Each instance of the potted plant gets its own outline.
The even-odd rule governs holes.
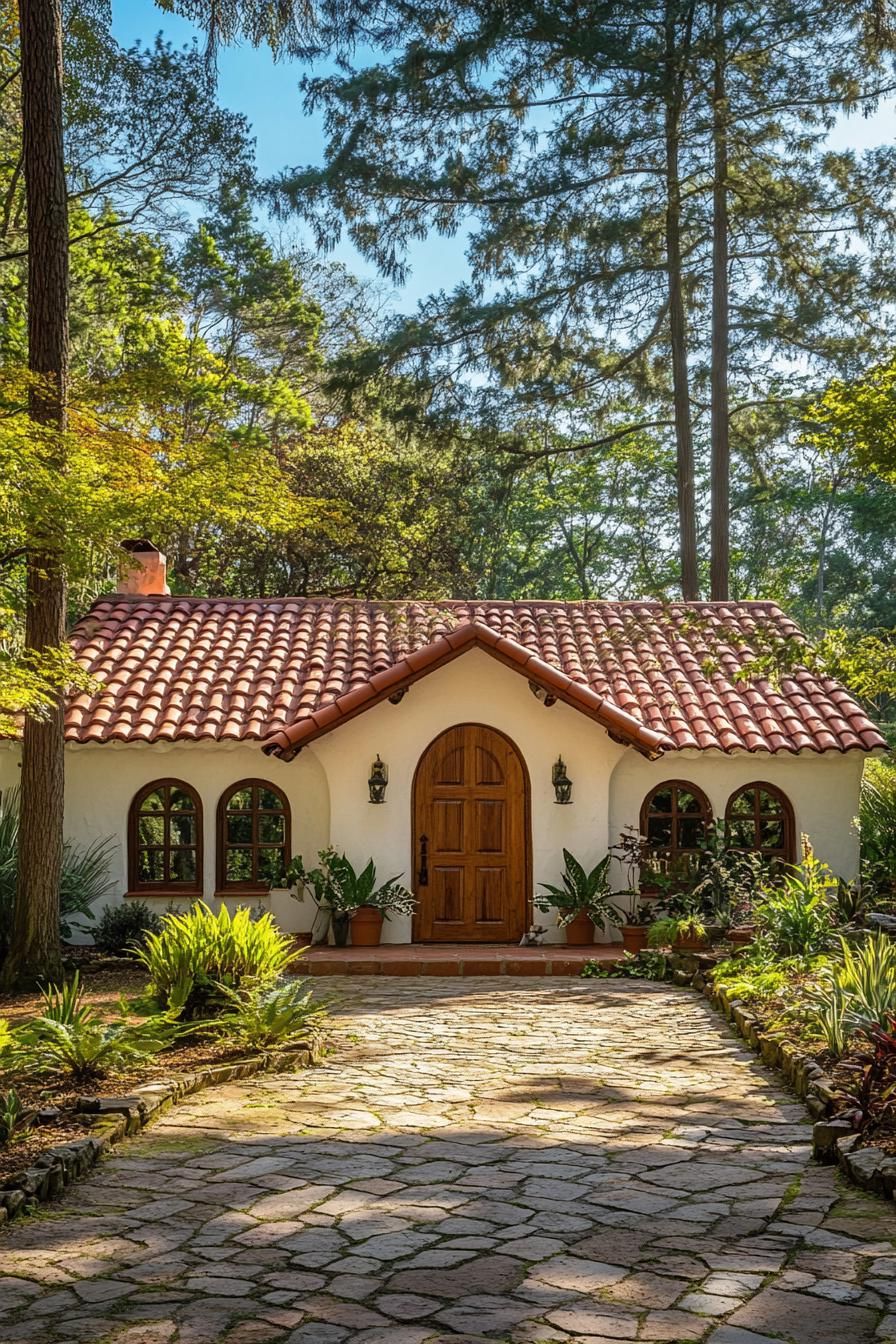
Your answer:
[[[332,926],[335,946],[346,946],[350,930],[353,946],[376,946],[380,944],[383,920],[391,912],[412,914],[416,903],[410,892],[394,877],[377,886],[375,864],[371,859],[359,874],[346,856],[331,847],[320,851],[318,855],[319,867],[307,871],[300,855],[293,859],[286,873],[290,887],[301,887],[311,895],[321,913],[326,914],[326,926],[317,930],[316,942],[324,942]]]
[[[695,859],[688,895],[689,904],[704,914],[710,936],[726,936],[730,942],[749,941],[752,933],[740,938],[737,933],[749,916],[755,894],[766,876],[763,860],[756,852],[732,848],[725,822],[718,820],[707,830],[704,841]]]
[[[626,914],[620,928],[624,950],[635,955],[644,950],[648,944],[648,932],[651,925],[656,919],[660,907],[654,902],[639,902],[634,909]]]
[[[698,914],[692,912],[681,915],[667,915],[654,922],[648,930],[648,946],[652,948],[670,946],[679,951],[695,951],[705,949],[709,943],[706,927]]]
[[[647,892],[652,894],[658,891],[656,883],[648,884],[642,879],[645,863],[645,838],[631,825],[623,830],[617,843],[610,847],[610,851],[625,867],[628,880],[628,888],[614,894],[631,898]],[[620,928],[624,949],[628,953],[637,954],[647,948],[648,928],[655,920],[662,907],[662,901],[637,901],[634,908],[623,913]]]
[[[561,876],[562,886],[541,883],[546,895],[535,897],[535,906],[542,913],[557,909],[559,926],[565,929],[567,944],[577,946],[588,945],[594,942],[595,925],[607,922],[619,923],[622,917],[620,911],[609,901],[612,894],[608,877],[611,858],[609,852],[589,873],[565,847],[563,852],[565,868]]]
[[[350,925],[352,946],[376,946],[380,944],[384,919],[389,918],[390,913],[412,915],[417,904],[411,892],[398,881],[399,875],[389,878],[377,887],[375,865],[372,858],[361,872],[357,873],[345,855],[338,855],[331,865],[339,883],[343,906],[350,911]]]

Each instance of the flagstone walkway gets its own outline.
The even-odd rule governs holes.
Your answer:
[[[309,1072],[259,1079],[200,1095],[127,1144],[56,1207],[10,1226],[0,1241],[0,1340],[71,1344],[424,1344],[436,1341],[704,1341],[708,1344],[859,1344],[896,1339],[896,1219],[891,1205],[841,1186],[835,1173],[810,1162],[805,1113],[703,1001],[689,991],[644,983],[561,980],[366,979],[317,982],[320,989],[345,997],[337,1012],[339,1046],[328,1063]]]

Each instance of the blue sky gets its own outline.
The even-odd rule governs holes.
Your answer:
[[[255,132],[258,167],[262,175],[273,175],[282,168],[322,161],[324,140],[320,118],[306,116],[297,83],[309,67],[290,61],[275,63],[267,50],[245,46],[221,50],[219,57],[219,97],[222,105],[246,115]],[[467,276],[462,236],[446,239],[435,235],[410,249],[412,273],[406,285],[394,294],[394,307],[407,311],[433,291],[451,288]],[[122,45],[151,42],[160,30],[174,45],[184,45],[202,34],[189,22],[162,12],[152,0],[112,0],[113,32]],[[894,105],[891,101],[870,119],[857,115],[842,120],[831,136],[831,146],[859,149],[895,139],[896,131]],[[373,276],[377,273],[344,239],[331,254],[361,276]],[[297,223],[294,234],[308,237]]]
[[[301,63],[285,61],[275,63],[267,50],[243,46],[219,51],[219,101],[227,108],[244,113],[254,129],[258,167],[262,176],[273,175],[283,168],[322,161],[324,141],[321,118],[306,116],[297,84],[309,67]],[[462,238],[445,239],[435,236],[411,249],[412,274],[404,288],[395,291],[394,302],[397,309],[408,310],[434,290],[451,287],[467,275]],[[113,31],[117,40],[128,47],[138,40],[148,44],[160,31],[174,45],[182,46],[203,35],[188,21],[162,12],[152,0],[112,0]],[[377,273],[344,238],[331,254],[359,275],[375,277]],[[293,232],[307,237],[297,223]]]

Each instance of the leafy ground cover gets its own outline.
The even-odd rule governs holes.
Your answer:
[[[169,916],[134,949],[134,960],[110,966],[107,958],[90,949],[77,950],[67,981],[42,992],[0,997],[0,1182],[33,1162],[43,1150],[86,1134],[92,1118],[77,1111],[79,1097],[124,1097],[139,1085],[247,1058],[258,1051],[299,1046],[319,1031],[325,1011],[294,972],[300,953],[267,915],[254,920],[248,911],[214,913],[199,903],[187,915]]]
[[[862,859],[860,880],[847,884],[820,861],[804,835],[800,862],[759,870],[734,849],[723,829],[711,834],[689,873],[670,876],[662,900],[654,906],[663,913],[650,928],[649,949],[609,970],[593,962],[582,974],[664,979],[670,974],[670,953],[681,951],[685,934],[695,940],[690,947],[714,945],[715,965],[700,972],[748,1006],[766,1033],[793,1044],[831,1078],[839,1097],[837,1114],[851,1124],[863,1145],[874,1145],[896,1154],[896,938],[893,934],[896,884],[896,771],[888,759],[868,763],[858,822]],[[749,929],[753,939],[745,947],[727,940]]]

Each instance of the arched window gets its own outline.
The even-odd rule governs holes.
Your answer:
[[[736,791],[729,800],[726,809],[726,827],[729,844],[734,848],[755,851],[765,860],[787,864],[795,862],[795,832],[793,810],[787,797],[778,788],[763,782],[754,782]]]
[[[234,784],[221,797],[218,807],[218,860],[217,887],[219,891],[266,891],[283,883],[290,851],[290,810],[285,796],[270,783],[250,778]]]
[[[152,894],[192,895],[202,893],[202,811],[198,794],[187,784],[177,779],[162,779],[149,784],[139,791],[131,805],[129,823],[129,889],[133,892]]]
[[[646,837],[649,860],[661,863],[671,872],[682,872],[688,867],[691,857],[696,855],[704,841],[707,827],[711,819],[711,809],[704,793],[691,783],[682,781],[667,781],[656,787],[645,799],[641,811],[641,834]]]

